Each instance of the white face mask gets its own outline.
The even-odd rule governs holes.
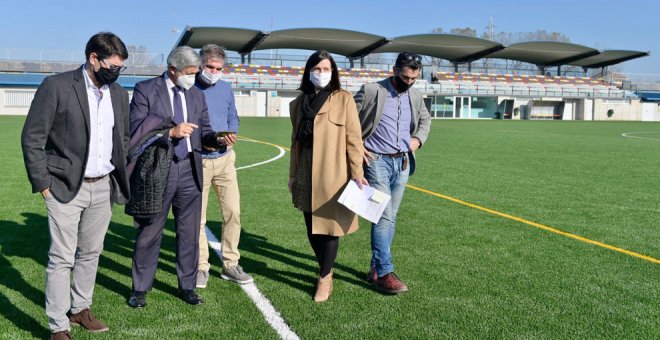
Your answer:
[[[195,81],[195,74],[187,75],[180,74],[176,81],[176,85],[186,90],[188,90],[194,85]]]
[[[329,83],[332,77],[332,72],[311,72],[310,75],[310,81],[314,84],[316,88],[322,88],[326,87]]]
[[[219,80],[221,79],[222,75],[222,73],[220,72],[215,74],[211,73],[206,70],[202,70],[201,74],[201,78],[207,82],[207,83],[214,84]]]

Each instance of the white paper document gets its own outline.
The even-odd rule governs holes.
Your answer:
[[[353,180],[350,180],[348,184],[340,196],[338,202],[346,207],[360,216],[374,223],[377,223],[390,200],[391,196],[375,189],[369,186],[363,186],[362,191]]]

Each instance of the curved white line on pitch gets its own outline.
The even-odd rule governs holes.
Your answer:
[[[240,286],[243,290],[253,302],[265,318],[267,322],[277,333],[282,339],[291,340],[299,340],[298,334],[294,333],[281,315],[274,307],[271,303],[258,289],[256,285],[252,282]],[[221,244],[207,225],[205,230],[210,248],[212,248],[220,258],[222,258],[221,249]],[[268,160],[261,162],[237,168],[235,170],[245,169],[269,163],[274,161],[284,156],[285,152],[284,148],[272,145],[280,150],[279,155]],[[239,140],[253,142],[262,144],[273,145],[268,143],[262,143],[257,141],[241,139]]]
[[[246,139],[239,138],[238,140],[257,143],[269,145],[276,147],[280,152],[277,156],[262,162],[236,168],[236,170],[239,170],[253,167],[269,163],[281,158],[285,155],[285,150],[282,148],[269,143],[265,143],[254,140]]]
[[[285,150],[279,147],[276,148],[278,148],[280,152],[277,156],[262,162],[257,163],[240,167],[237,167],[236,170],[240,170],[249,168],[265,164],[272,162],[278,159],[283,157],[285,154],[286,153]],[[250,140],[245,140],[248,141]]]
[[[627,132],[622,134],[623,137],[640,139],[651,140],[655,140],[660,141],[660,138],[654,138],[646,137],[634,136],[637,134],[656,134],[660,135],[660,132]]]

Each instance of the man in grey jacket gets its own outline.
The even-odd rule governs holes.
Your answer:
[[[394,235],[397,213],[409,176],[413,174],[415,166],[414,152],[424,144],[430,130],[431,120],[420,91],[412,87],[421,72],[421,57],[415,53],[403,52],[397,56],[392,76],[376,83],[365,84],[355,96],[355,100],[360,119],[365,149],[364,154],[365,176],[371,186],[390,195],[391,199],[378,223],[372,224],[371,235],[372,256],[370,269],[367,279],[380,292],[394,294],[405,292],[409,288],[395,275],[390,248]]]
[[[36,93],[25,122],[21,139],[25,165],[33,192],[40,192],[44,199],[48,214],[48,225],[51,239],[46,272],[46,312],[53,339],[70,339],[70,325],[79,325],[93,332],[103,332],[109,329],[104,323],[96,319],[90,309],[99,259],[111,217],[112,203],[124,204],[129,197],[129,186],[126,174],[126,151],[129,138],[129,111],[128,92],[115,82],[123,69],[128,55],[126,47],[119,37],[109,32],[101,32],[91,37],[85,48],[86,63],[80,68],[45,78]]]

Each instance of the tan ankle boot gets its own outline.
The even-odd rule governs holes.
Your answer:
[[[333,273],[332,272],[324,277],[320,277],[317,285],[317,289],[314,298],[314,302],[322,302],[327,301],[332,293],[333,289],[333,285],[332,281],[333,277]]]

